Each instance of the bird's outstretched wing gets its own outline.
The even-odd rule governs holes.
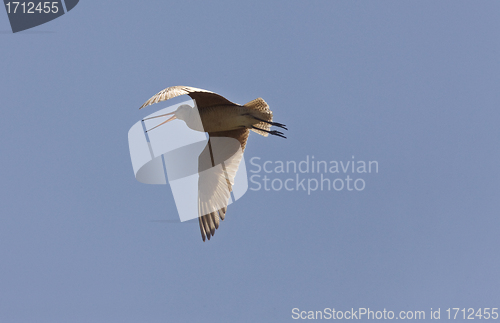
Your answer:
[[[219,226],[219,219],[224,220],[230,195],[236,174],[243,155],[244,150],[249,133],[247,128],[228,131],[209,133],[210,138],[205,149],[200,153],[198,167],[199,171],[198,190],[198,201],[199,223],[203,241],[208,238],[214,235],[215,231]]]
[[[181,95],[189,95],[192,99],[196,101],[196,104],[199,109],[210,107],[216,105],[237,105],[218,94],[214,93],[210,91],[197,88],[185,86],[172,86],[174,87],[169,87],[161,91],[152,97],[141,106],[140,109],[152,104],[167,100]]]

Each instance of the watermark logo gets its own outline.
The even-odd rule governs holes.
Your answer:
[[[316,191],[350,191],[357,192],[365,190],[366,186],[366,177],[373,174],[378,174],[379,170],[379,163],[375,160],[366,161],[356,159],[354,155],[350,160],[319,160],[312,156],[306,155],[304,159],[299,161],[289,160],[288,161],[278,160],[274,161],[270,160],[264,161],[259,157],[254,157],[250,159],[251,169],[250,184],[250,190],[255,191],[265,190],[266,191],[301,191],[305,192],[309,195]]]
[[[133,169],[136,178],[139,182],[147,184],[164,184],[169,183],[181,222],[193,219],[226,207],[243,196],[248,188],[247,173],[240,142],[233,138],[212,136],[209,141],[203,128],[195,101],[190,100],[166,108],[149,115],[131,127],[128,134],[129,147]],[[172,115],[183,121],[175,121],[159,126],[167,117]]]
[[[16,1],[4,0],[4,3],[13,33],[32,28],[50,21],[59,17],[73,9],[80,0],[69,0],[47,1]]]

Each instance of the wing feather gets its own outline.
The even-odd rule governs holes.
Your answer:
[[[205,148],[199,157],[198,201],[199,205],[200,228],[203,240],[205,236],[210,240],[210,234],[212,237],[219,226],[219,219],[224,220],[230,195],[237,171],[242,158],[244,149],[249,135],[249,129],[244,128],[235,130],[220,132],[209,133],[210,138]]]
[[[196,104],[199,109],[213,106],[218,105],[237,105],[220,95],[210,91],[202,89],[192,87],[184,86],[172,86],[174,87],[169,87],[161,91],[152,97],[141,106],[140,109],[145,107],[159,102],[168,100],[175,97],[183,95],[189,95],[194,101],[195,99]]]

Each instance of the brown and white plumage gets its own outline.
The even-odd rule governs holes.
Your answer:
[[[159,92],[143,104],[141,108],[182,95],[189,95],[196,103],[196,109],[186,105],[182,105],[174,112],[152,118],[162,117],[169,115],[174,115],[150,130],[175,119],[180,119],[186,122],[187,126],[194,130],[208,132],[209,140],[205,148],[199,156],[198,165],[199,176],[198,185],[198,199],[199,223],[203,241],[213,236],[220,223],[225,217],[228,202],[238,167],[241,161],[250,130],[265,136],[270,134],[286,138],[281,132],[269,129],[272,125],[287,129],[284,125],[272,121],[272,113],[267,104],[261,97],[242,105],[236,104],[213,92],[197,88],[184,86],[173,86]]]

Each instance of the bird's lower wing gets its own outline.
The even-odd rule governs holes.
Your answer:
[[[199,156],[198,205],[200,230],[204,241],[206,236],[209,240],[214,234],[219,225],[219,220],[224,219],[237,170],[243,156],[243,152],[249,133],[248,128],[223,132],[209,133],[210,137],[206,147]]]
[[[169,87],[161,91],[152,97],[141,106],[140,109],[152,104],[167,100],[178,96],[185,95],[189,95],[192,99],[196,101],[196,104],[199,109],[208,107],[216,105],[235,105],[234,103],[228,100],[222,96],[213,92],[206,90],[192,87],[184,86],[172,86],[174,87]]]

